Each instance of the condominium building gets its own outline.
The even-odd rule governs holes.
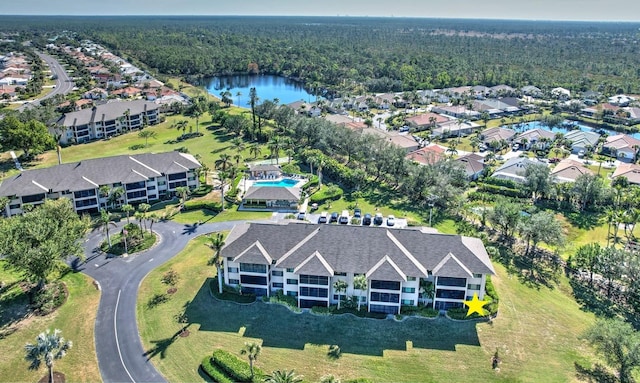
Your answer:
[[[110,203],[114,205],[147,203],[170,196],[175,193],[176,188],[183,186],[194,188],[199,187],[199,181],[194,171],[202,165],[191,155],[178,152],[150,153],[109,157],[84,160],[79,162],[67,163],[48,168],[27,170],[6,179],[0,183],[0,197],[8,197],[10,201],[3,210],[4,215],[9,216],[23,213],[25,205],[39,205],[47,199],[70,198],[77,213],[95,213]],[[122,188],[121,196],[114,200],[112,190]]]
[[[241,287],[242,291],[268,296],[279,290],[287,295],[297,297],[299,307],[328,306],[347,296],[355,296],[370,312],[399,313],[402,305],[415,306],[419,303],[428,303],[441,310],[463,306],[463,302],[477,293],[481,300],[484,296],[487,275],[496,274],[481,239],[455,235],[440,234],[430,229],[396,229],[384,227],[297,223],[248,223],[235,226],[230,233],[221,252],[224,259],[224,280],[226,284]],[[359,275],[366,276],[367,289],[358,290],[354,285],[354,278]],[[347,291],[335,291],[334,284],[339,279],[347,282]],[[434,289],[432,297],[420,289],[430,282]]]

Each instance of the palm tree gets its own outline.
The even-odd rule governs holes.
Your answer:
[[[420,287],[419,292],[422,294],[423,298],[427,298],[432,300],[432,307],[434,303],[433,298],[435,291],[434,287],[433,282],[422,279],[420,279]]]
[[[221,169],[219,170],[226,171],[231,165],[231,155],[230,155],[226,153],[222,153],[219,159],[215,161],[214,166],[217,169]]]
[[[242,350],[240,351],[241,355],[247,355],[249,362],[251,377],[253,380],[254,374],[253,365],[256,360],[260,354],[261,350],[261,346],[254,342],[245,342]]]
[[[457,147],[457,143],[455,141],[451,141],[449,144],[447,149],[446,150],[450,155],[451,159],[452,158],[458,153],[456,147]]]
[[[238,152],[242,152],[245,148],[245,145],[243,140],[241,138],[237,137],[236,137],[231,140],[231,146],[234,151],[240,153]]]
[[[237,100],[238,100],[237,102],[237,106],[240,106],[240,98],[242,94],[239,90],[236,94]]]
[[[220,185],[221,193],[221,210],[224,211],[225,209],[225,203],[224,190],[226,182],[230,177],[230,173],[226,171],[222,170],[218,172],[218,178],[220,182],[221,186]]]
[[[109,213],[106,209],[102,210],[101,209],[101,214],[99,218],[98,219],[101,227],[102,226],[103,227],[106,234],[109,248],[111,248],[111,243],[109,229],[111,225],[115,227],[116,225],[113,220],[113,215]]]
[[[185,186],[180,186],[182,187],[177,187],[175,190],[176,195],[180,198],[180,207],[183,208],[186,201],[190,193],[190,192],[189,188]]]
[[[177,122],[176,121],[175,126],[177,130],[182,130],[182,134],[184,135],[185,134],[188,123],[188,120],[181,120]]]
[[[254,159],[258,157],[261,153],[261,147],[258,143],[254,143],[249,146],[249,152],[251,156],[252,154]]]
[[[146,223],[147,213],[150,209],[151,207],[149,204],[145,203],[140,203],[142,204],[138,205],[138,210],[141,214],[142,221],[146,222],[144,224],[146,230]]]
[[[160,218],[156,213],[153,213],[149,215],[148,218],[150,222],[149,232],[152,233],[153,233],[152,228],[154,223],[158,222]]]
[[[121,208],[122,212],[126,213],[127,223],[128,225],[130,222],[130,213],[134,211],[135,211],[135,209],[132,205],[128,204],[124,204]]]
[[[346,291],[348,287],[348,282],[343,280],[338,280],[334,282],[333,287],[338,296],[338,302],[337,309],[340,310],[340,305],[342,293]]]
[[[151,138],[155,139],[157,138],[157,134],[155,131],[149,130],[140,130],[138,134],[139,137],[145,139],[145,147],[149,146],[148,145],[148,139]]]
[[[272,158],[275,157],[276,159],[276,164],[279,164],[279,152],[282,146],[282,141],[280,137],[281,136],[272,136],[270,140],[267,144],[271,153]]]
[[[124,188],[122,187],[115,187],[110,190],[110,193],[107,202],[113,207],[119,204],[120,200],[124,194],[125,192]]]
[[[30,363],[30,369],[38,369],[43,360],[49,371],[49,382],[53,383],[54,381],[53,373],[54,361],[56,359],[60,359],[65,356],[67,351],[72,347],[72,341],[66,341],[61,335],[61,330],[56,329],[51,334],[48,328],[46,331],[39,334],[36,339],[36,344],[27,343],[25,347],[26,355],[25,359]]]
[[[360,310],[361,302],[361,298],[363,295],[363,293],[367,291],[368,287],[368,282],[365,275],[361,274],[354,277],[354,289],[360,291],[360,294],[358,298],[357,310],[359,311]]]
[[[303,381],[301,376],[295,374],[293,370],[289,371],[284,370],[276,370],[270,375],[268,375],[264,381],[264,383],[299,383]]]
[[[218,233],[215,235],[211,235],[207,236],[208,241],[207,246],[214,251],[212,258],[208,261],[208,265],[215,265],[217,272],[218,286],[219,294],[222,294],[223,285],[222,280],[221,266],[222,266],[223,259],[221,255],[221,249],[225,244],[224,237],[222,233]]]

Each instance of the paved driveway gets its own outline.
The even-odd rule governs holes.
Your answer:
[[[219,223],[196,225],[187,225],[171,222],[157,223],[153,229],[161,236],[160,243],[148,251],[126,258],[117,257],[109,258],[95,249],[104,238],[102,230],[95,230],[86,238],[85,249],[86,259],[84,263],[73,265],[79,270],[95,279],[99,284],[102,292],[94,330],[97,356],[102,380],[106,382],[166,382],[163,377],[146,357],[140,339],[136,319],[136,303],[139,285],[144,277],[152,270],[170,259],[182,250],[190,240],[200,235],[223,230],[228,230],[241,221],[232,221]]]

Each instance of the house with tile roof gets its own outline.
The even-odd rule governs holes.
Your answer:
[[[612,179],[620,177],[626,177],[630,184],[640,185],[640,165],[632,163],[623,163],[618,166],[612,175]]]
[[[165,198],[174,195],[177,187],[185,186],[191,188],[199,187],[199,181],[194,171],[202,166],[192,155],[178,152],[168,152],[164,153],[149,153],[98,158],[62,164],[48,168],[25,170],[0,182],[0,197],[8,197],[10,200],[3,212],[7,216],[22,214],[24,205],[39,205],[47,199],[69,198],[78,213],[95,213],[107,205],[107,196],[101,194],[100,190],[104,185],[110,188],[123,187],[125,192],[116,204],[131,204],[135,205]]]
[[[589,131],[574,130],[565,134],[564,138],[572,143],[571,147],[572,153],[577,154],[581,151],[587,151],[587,148],[595,149],[601,136],[597,133]]]
[[[570,182],[575,182],[578,177],[585,174],[589,174],[593,175],[593,172],[585,166],[581,162],[566,158],[561,161],[551,170],[550,174],[553,178],[555,182],[561,183]]]
[[[405,121],[408,125],[418,130],[424,130],[430,128],[435,128],[439,124],[448,122],[451,119],[440,114],[434,113],[429,112],[427,113],[418,115],[406,118]]]
[[[534,147],[538,148],[543,149],[547,148],[555,138],[555,134],[553,132],[543,129],[539,128],[535,128],[524,132],[518,135],[514,138],[513,142],[519,144],[521,148],[528,150]]]
[[[525,183],[525,173],[527,167],[533,164],[537,164],[542,163],[534,159],[531,159],[527,157],[516,157],[508,160],[502,165],[496,169],[491,176],[494,178],[509,180],[520,183]]]
[[[503,140],[509,143],[513,140],[513,137],[517,134],[514,130],[506,128],[500,127],[493,127],[495,128],[484,129],[479,135],[479,139],[488,146],[491,142],[495,141],[499,141]]]
[[[454,161],[461,163],[469,180],[473,181],[478,179],[478,178],[482,173],[484,169],[485,165],[484,161],[484,157],[479,155],[475,153],[469,153],[458,158]]]
[[[636,156],[636,152],[640,149],[640,140],[625,134],[617,134],[619,135],[608,136],[603,146],[603,152],[624,162],[634,162]]]
[[[66,130],[61,139],[62,144],[73,143],[80,143],[102,138],[106,138],[121,133],[126,130],[142,128],[145,122],[149,125],[158,124],[159,108],[157,104],[143,100],[136,100],[132,101],[114,101],[62,115],[55,123]]]
[[[442,160],[446,159],[445,149],[438,145],[433,144],[411,152],[407,154],[406,158],[419,164],[424,165],[430,165]]]
[[[480,299],[484,299],[487,276],[496,274],[481,239],[456,235],[441,234],[425,228],[403,229],[301,223],[248,223],[236,225],[231,231],[221,252],[224,262],[224,283],[233,286],[240,286],[243,291],[266,297],[278,291],[296,298],[299,307],[330,306],[346,295],[360,297],[362,304],[371,312],[398,314],[402,305],[415,306],[419,303],[431,303],[440,310],[463,306],[463,301],[472,297],[476,293]],[[436,290],[432,299],[420,292],[421,280],[431,282]],[[356,290],[353,281],[357,275],[365,275],[368,287],[365,291]],[[333,285],[338,279],[347,282],[347,293],[338,294]]]

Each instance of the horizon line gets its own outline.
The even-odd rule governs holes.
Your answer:
[[[5,14],[0,17],[95,17],[197,17],[201,18],[206,17],[245,17],[249,18],[256,17],[293,18],[297,17],[306,18],[349,18],[372,19],[404,19],[449,20],[477,20],[510,21],[549,22],[582,22],[605,23],[640,23],[640,20],[624,20],[570,19],[547,19],[535,18],[537,19],[517,18],[483,17],[463,17],[441,16],[401,16],[395,15],[387,16],[377,15],[373,16],[365,15],[265,15],[233,14],[131,14],[103,14],[99,15],[93,14]]]

